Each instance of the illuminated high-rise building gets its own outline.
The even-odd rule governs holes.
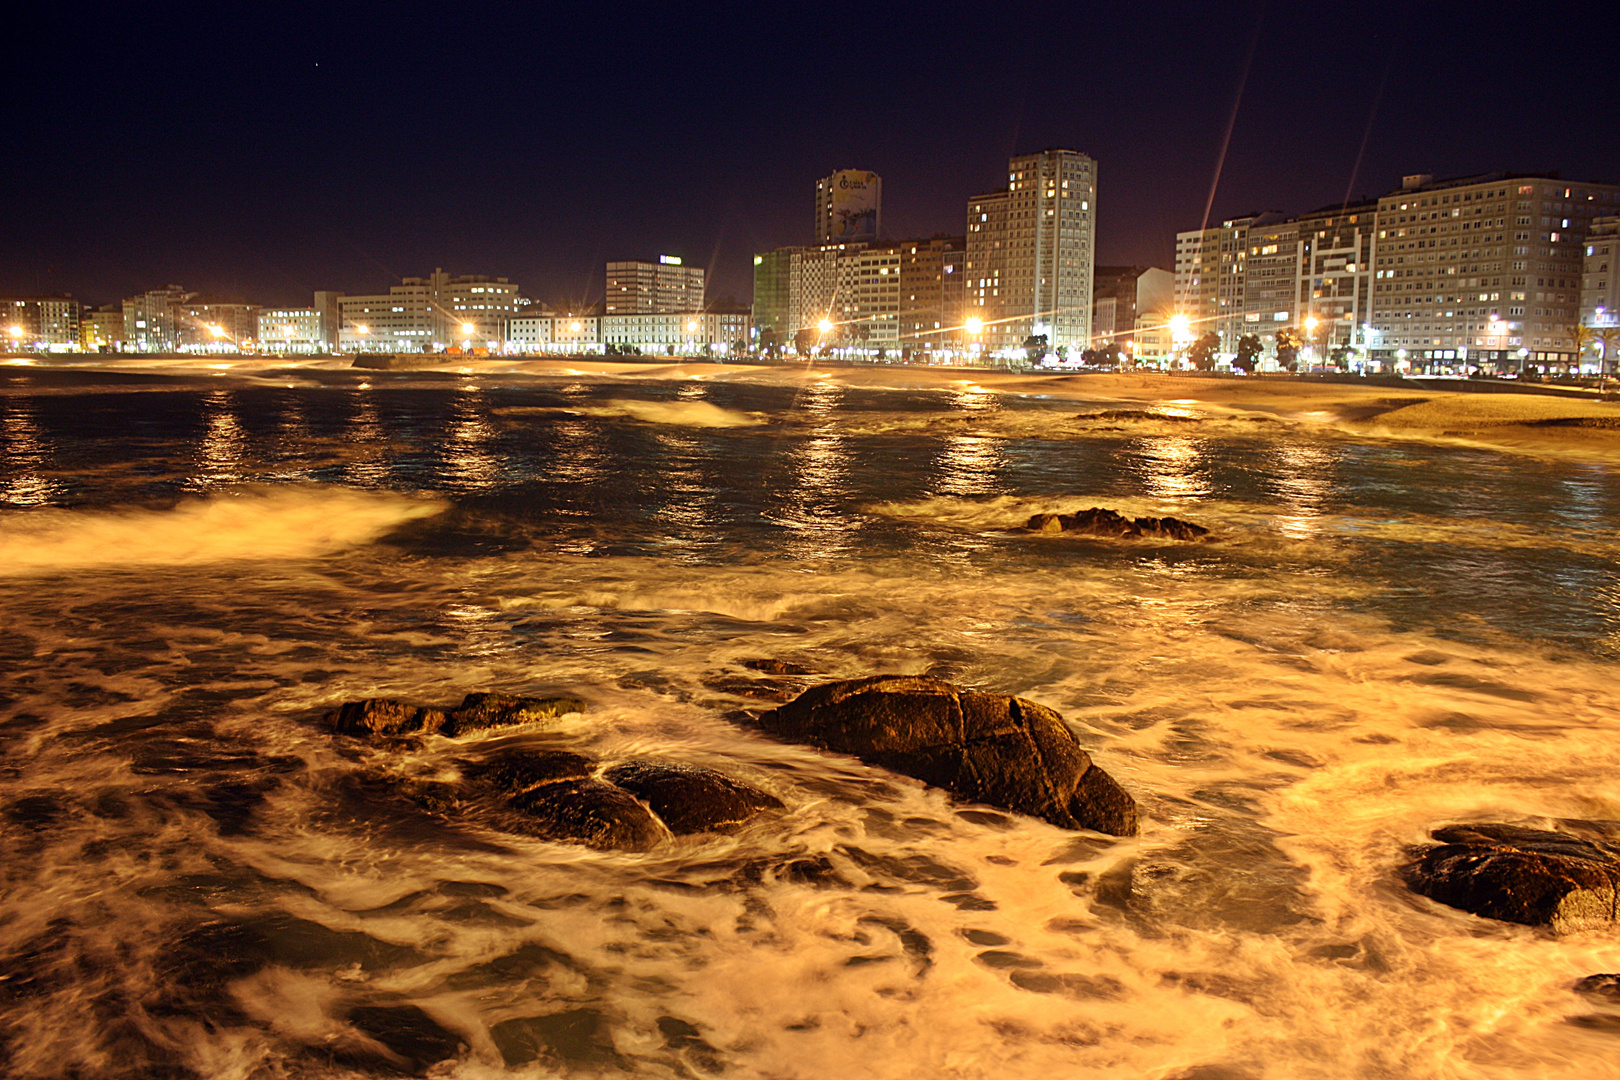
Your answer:
[[[989,350],[1016,348],[1032,337],[1045,337],[1048,349],[1088,347],[1091,326],[1096,208],[1097,163],[1089,156],[1073,150],[1053,149],[1010,159],[1007,188],[969,199],[965,259],[965,312],[983,321],[980,341]]]
[[[817,181],[814,234],[814,242],[819,245],[875,242],[881,235],[881,178],[875,173],[861,170],[845,169]]]
[[[680,256],[660,255],[657,262],[635,261],[619,261],[606,263],[605,300],[604,314],[663,314],[702,311],[705,305],[705,272],[702,268],[686,266]]]

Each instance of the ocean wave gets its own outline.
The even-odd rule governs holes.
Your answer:
[[[178,566],[226,561],[263,561],[317,557],[373,541],[405,522],[442,513],[446,502],[389,492],[368,492],[327,487],[267,488],[181,502],[168,509],[128,508],[92,511],[51,509],[0,514],[0,575],[17,577],[83,569]]]

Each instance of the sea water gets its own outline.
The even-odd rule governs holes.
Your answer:
[[[1570,989],[1584,975],[1620,970],[1620,935],[1562,936],[1477,918],[1408,893],[1396,871],[1432,828],[1454,821],[1620,820],[1620,715],[1613,676],[1620,647],[1620,475],[1608,461],[1544,459],[1449,444],[1355,440],[1326,427],[1176,404],[1126,409],[1087,400],[1084,379],[1053,380],[1050,392],[951,375],[884,388],[836,371],[353,373],[315,369],[251,373],[8,370],[0,379],[0,1072],[24,1077],[550,1076],[1267,1078],[1620,1076],[1620,1022]],[[803,685],[886,672],[925,674],[1050,705],[1142,808],[1141,835],[1112,839],[970,805],[857,760],[771,741],[750,717]],[[767,789],[786,804],[732,836],[683,837],[646,854],[608,853],[499,832],[394,798],[402,781],[454,781],[468,755],[519,745],[707,765]],[[334,737],[322,717],[343,701],[382,696],[447,706],[474,690],[578,695],[589,707],[557,728],[375,745]],[[1098,507],[1188,519],[1211,529],[1197,544],[1033,535],[1016,530],[1031,514]],[[767,678],[747,662],[776,660],[814,674]]]

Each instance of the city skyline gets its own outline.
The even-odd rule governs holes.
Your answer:
[[[879,8],[858,47],[816,46],[815,17],[620,7],[601,19],[581,11],[499,12],[473,26],[436,18],[431,43],[408,29],[409,20],[360,9],[244,8],[217,19],[164,22],[129,12],[100,12],[76,27],[71,62],[24,50],[1,74],[12,99],[52,135],[11,154],[0,172],[12,221],[0,242],[0,293],[67,293],[100,304],[175,281],[204,294],[301,304],[312,289],[376,290],[439,266],[509,277],[535,300],[599,299],[604,262],[668,251],[707,271],[710,295],[749,298],[752,254],[809,240],[804,193],[831,170],[855,165],[884,177],[883,232],[893,238],[962,233],[964,200],[995,186],[1010,155],[1071,146],[1099,162],[1097,261],[1170,267],[1175,233],[1252,211],[1304,209],[1391,191],[1408,172],[1455,176],[1505,169],[1611,183],[1620,178],[1620,148],[1586,100],[1606,100],[1601,65],[1581,64],[1566,35],[1600,40],[1614,17],[1595,5],[1576,5],[1551,26],[1502,5],[1369,6],[1352,29],[1297,5],[1206,9],[1131,3],[1098,15],[946,12],[925,22]],[[1041,41],[1073,41],[1079,60],[960,64],[971,57],[1014,57]],[[23,14],[18,37],[42,38],[73,15],[71,6]],[[678,122],[656,103],[671,95],[684,103]]]

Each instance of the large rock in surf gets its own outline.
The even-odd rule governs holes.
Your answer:
[[[1595,836],[1589,839],[1561,832],[1503,824],[1454,824],[1435,830],[1431,836],[1441,844],[1423,850],[1400,871],[1411,890],[1447,905],[1488,918],[1549,928],[1558,933],[1615,927],[1620,896],[1620,843]]]
[[[1111,509],[1094,507],[1069,514],[1044,513],[1033,515],[1024,528],[1039,533],[1071,533],[1128,538],[1166,538],[1187,541],[1196,540],[1208,534],[1207,528],[1172,517],[1145,517],[1130,519]]]
[[[584,755],[564,750],[508,750],[462,766],[463,775],[473,782],[507,797],[500,820],[503,827],[563,842],[573,842],[600,849],[641,851],[653,847],[668,834],[683,835],[707,832],[734,832],[764,810],[781,808],[781,802],[762,790],[705,767],[637,760],[615,764],[598,775],[600,763]]]
[[[391,699],[369,699],[346,703],[328,715],[328,721],[337,733],[356,736],[391,736],[434,733],[455,737],[493,728],[545,722],[585,710],[584,701],[569,697],[532,698],[485,692],[467,694],[459,707],[452,709],[415,705]]]
[[[984,803],[1036,817],[1066,828],[1089,829],[1114,835],[1134,835],[1138,826],[1135,801],[1107,774],[1095,766],[1056,712],[1026,699],[963,690],[941,680],[915,676],[879,676],[821,685],[761,717],[761,725],[778,737],[844,753],[943,788],[964,801]]]
[[[644,761],[632,761],[613,766],[604,772],[604,778],[627,790],[647,804],[676,835],[706,832],[733,833],[763,810],[781,808],[782,802],[763,791],[704,767]]]

